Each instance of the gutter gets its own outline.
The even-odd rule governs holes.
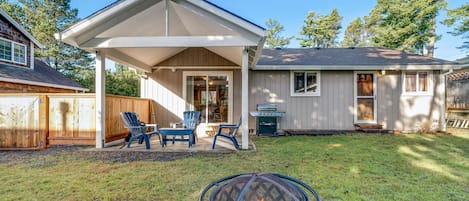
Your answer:
[[[29,81],[14,79],[4,78],[0,78],[0,81],[16,83],[21,84],[33,85],[40,86],[51,87],[56,88],[69,89],[77,91],[87,92],[91,90],[84,88],[76,87],[61,85],[45,83],[33,81]]]

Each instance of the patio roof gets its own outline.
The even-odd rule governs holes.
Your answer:
[[[62,41],[90,52],[103,51],[108,58],[148,72],[159,67],[159,63],[191,47],[203,47],[225,58],[238,66],[242,66],[242,49],[249,48],[249,66],[253,66],[257,60],[257,55],[263,44],[265,32],[263,28],[213,4],[207,1],[179,0],[120,0],[97,12],[60,33],[56,34]]]

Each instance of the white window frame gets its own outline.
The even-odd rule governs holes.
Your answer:
[[[320,76],[320,71],[314,71],[296,70],[292,70],[294,71],[290,71],[290,88],[291,96],[320,96],[321,81]],[[295,78],[294,74],[298,72],[305,73],[305,77],[307,73],[314,73],[316,74],[317,84],[317,91],[315,92],[310,92],[296,93],[295,90],[295,86],[294,88],[295,82]]]
[[[11,43],[11,60],[7,60],[7,59],[0,58],[0,61],[6,61],[15,63],[20,64],[27,65],[27,54],[28,56],[27,50],[27,46],[23,44],[7,39],[2,37],[0,37],[0,40],[3,40]],[[20,46],[24,47],[24,62],[19,62],[15,61],[15,46]]]
[[[414,96],[424,96],[433,95],[433,88],[434,84],[433,77],[433,72],[431,71],[403,71],[402,74],[402,93],[403,95]],[[407,92],[406,89],[406,74],[410,72],[415,72],[416,74],[416,91],[414,92]],[[428,91],[424,92],[419,90],[419,73],[427,73],[428,77]]]
[[[232,82],[234,81],[233,76],[233,72],[231,71],[183,71],[183,100],[186,101],[187,99],[187,77],[190,76],[227,76],[229,88],[228,89],[228,123],[233,123],[233,92],[234,83]],[[186,106],[185,110],[193,110],[193,106],[186,104]],[[208,125],[217,125],[215,124],[209,123]],[[207,121],[205,122],[201,122],[201,124],[205,124]]]

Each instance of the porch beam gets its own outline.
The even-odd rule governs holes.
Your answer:
[[[225,35],[227,36],[170,36],[142,37],[123,37],[103,38],[99,38],[93,39],[84,43],[79,46],[82,48],[155,48],[159,47],[163,48],[170,47],[218,47],[233,46],[237,47],[242,46],[258,46],[257,42],[254,42],[243,37],[237,36]]]
[[[106,53],[106,56],[119,63],[128,65],[134,68],[137,68],[142,70],[146,72],[151,72],[152,70],[152,66],[150,66],[136,59],[121,52],[114,49],[103,49],[105,50],[101,50],[101,51]]]
[[[103,148],[105,141],[105,126],[106,121],[105,114],[106,114],[105,107],[105,65],[105,56],[104,52],[98,51],[97,50],[95,59],[96,75],[96,80],[95,84],[96,92],[95,91],[96,109],[96,148]]]
[[[248,76],[249,70],[248,66],[249,52],[247,47],[243,49],[242,62],[241,70],[242,76],[241,75],[242,81],[242,88],[241,97],[242,101],[241,105],[242,111],[241,110],[242,120],[242,125],[241,123],[242,131],[242,149],[248,149],[249,139],[248,118],[249,118],[248,114],[249,102],[248,95],[249,97],[248,82]]]

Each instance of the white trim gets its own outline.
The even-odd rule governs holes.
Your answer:
[[[125,37],[100,38],[92,39],[82,44],[79,44],[81,48],[136,48],[140,47],[144,48],[157,47],[218,47],[231,46],[235,47],[250,46],[256,46],[258,43],[239,36],[223,35],[215,35],[211,36],[159,36]]]
[[[320,91],[321,85],[321,81],[320,77],[321,72],[319,71],[290,71],[290,96],[299,96],[297,97],[306,96],[320,96],[321,94],[321,89]],[[301,72],[305,73],[305,77],[308,73],[314,73],[316,74],[317,90],[316,92],[306,92],[306,91],[303,93],[296,93],[294,87],[295,82],[294,81],[295,78],[294,75],[295,72]],[[306,87],[306,82],[305,85]],[[305,78],[306,80],[306,77]]]
[[[427,65],[405,64],[399,65],[394,65],[256,65],[253,70],[360,70],[364,71],[371,70],[447,70],[451,69],[455,66],[450,64],[432,65]]]
[[[422,71],[402,71],[401,75],[402,77],[401,82],[402,80],[402,95],[405,96],[433,96],[434,86],[433,72],[431,71],[426,71],[420,70]],[[406,73],[408,72],[415,72],[416,74],[416,92],[406,92]],[[428,91],[425,92],[419,91],[419,73],[427,73],[428,77]]]
[[[240,69],[240,66],[161,66],[157,65],[157,66],[152,67],[152,69],[159,70],[167,69],[172,70],[176,69],[191,70],[196,70],[194,69],[201,70],[199,69],[207,70],[218,69],[216,70],[223,69]]]
[[[89,89],[83,88],[73,87],[69,86],[52,84],[40,82],[23,80],[16,79],[4,78],[0,77],[0,81],[15,83],[22,84],[32,85],[49,87],[65,89],[69,89],[79,91],[89,91]]]
[[[377,77],[376,72],[372,71],[354,71],[354,80],[353,78],[354,84],[353,82],[354,88],[354,123],[377,123]],[[357,100],[359,98],[373,98],[374,102],[374,109],[373,107],[374,113],[374,120],[370,121],[358,121]],[[357,94],[357,74],[373,74],[373,96],[361,96],[359,97]]]
[[[96,52],[95,63],[96,75],[95,86],[96,90],[95,95],[96,107],[95,105],[96,111],[96,148],[103,148],[105,143],[106,114],[106,107],[105,102],[106,98],[105,93],[105,70],[106,64],[105,60],[106,58],[105,53],[101,52]]]
[[[34,53],[34,49],[35,51],[34,45],[32,41],[30,41],[30,68],[33,69],[35,68]]]
[[[39,42],[28,32],[19,24],[9,15],[4,11],[5,10],[0,9],[0,14],[4,17],[17,29],[35,44],[40,48],[44,48],[44,45],[43,45]]]
[[[16,64],[27,65],[27,58],[28,52],[27,45],[20,43],[14,41],[6,38],[0,37],[0,40],[3,40],[11,43],[11,60],[7,60],[7,59],[0,58],[0,61],[4,61],[11,62]],[[24,47],[24,63],[16,61],[15,60],[15,46],[18,45]]]
[[[266,35],[266,31],[263,29],[255,25],[240,17],[234,15],[222,9],[216,7],[204,1],[192,0],[190,0],[186,1],[201,8],[205,11],[213,14],[214,15],[219,17],[239,26],[245,30],[262,37]]]
[[[242,143],[241,148],[245,150],[249,149],[249,93],[249,52],[248,48],[244,48],[242,54],[242,59],[241,76],[242,80],[241,99],[241,114],[242,120],[241,125],[242,139]]]
[[[119,63],[128,65],[128,66],[140,69],[146,72],[152,72],[152,67],[134,58],[115,49],[103,49],[99,51],[106,53],[106,57],[111,59]]]
[[[229,88],[228,89],[228,123],[232,123],[233,121],[233,85],[234,87],[233,78],[233,72],[231,71],[183,71],[183,90],[182,88],[183,96],[183,100],[186,101],[187,97],[187,77],[190,76],[227,76]],[[186,107],[189,105],[186,102]],[[192,108],[184,108],[187,109],[192,109]],[[208,123],[206,122],[201,122],[204,123]]]

